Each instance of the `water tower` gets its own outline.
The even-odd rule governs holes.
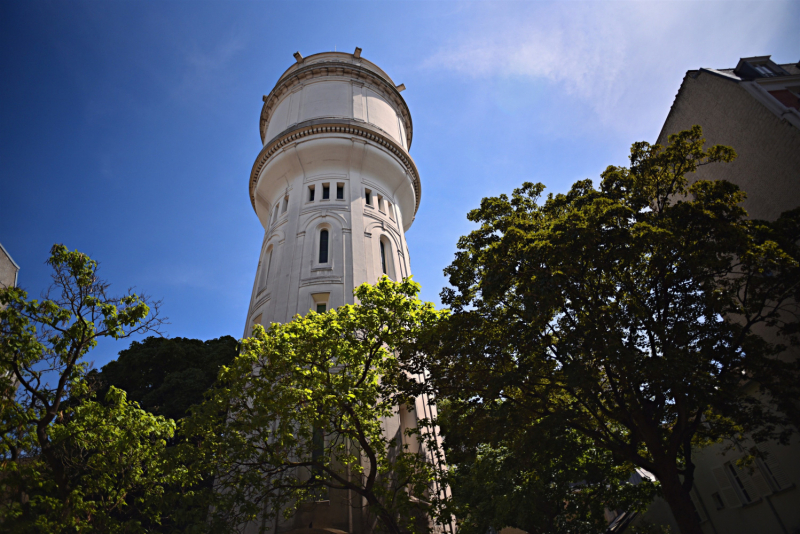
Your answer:
[[[397,281],[410,274],[409,254],[404,232],[410,227],[420,203],[421,185],[416,165],[408,153],[412,140],[413,128],[410,113],[401,93],[405,86],[397,86],[382,69],[360,56],[360,48],[353,54],[337,52],[320,53],[304,58],[296,52],[296,63],[284,72],[269,95],[265,96],[259,126],[263,146],[252,168],[249,183],[250,201],[265,231],[245,332],[246,336],[254,323],[288,322],[295,314],[353,303],[353,289],[364,282],[374,283],[384,274]]]
[[[408,153],[414,131],[409,110],[401,94],[405,87],[396,84],[380,67],[361,57],[361,48],[352,53],[328,52],[305,57],[296,52],[296,62],[283,73],[270,93],[265,97],[260,120],[260,133],[263,146],[253,166],[249,182],[250,201],[265,231],[245,329],[246,337],[254,325],[289,321],[295,315],[324,310],[354,302],[353,289],[364,282],[374,283],[384,274],[396,281],[410,275],[409,252],[404,232],[411,226],[420,203],[421,185],[416,165]],[[358,497],[344,490],[330,491],[329,501],[305,505],[293,520],[277,524],[277,532],[299,531],[307,534],[338,533],[367,534],[373,530],[362,513],[364,505]],[[406,428],[417,427],[417,418],[431,418],[433,409],[425,398],[418,398],[414,410],[400,409],[384,425],[388,436],[401,435]],[[409,446],[418,446],[414,437]]]

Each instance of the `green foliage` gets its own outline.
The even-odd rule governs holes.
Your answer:
[[[203,395],[213,384],[221,367],[230,364],[238,353],[238,341],[230,336],[205,341],[196,339],[149,337],[140,342],[134,340],[129,348],[120,352],[117,360],[108,363],[96,377],[102,387],[114,386],[126,391],[129,398],[137,402],[147,411],[176,420],[186,417],[190,407],[203,401]]]
[[[446,479],[452,491],[452,497],[447,504],[447,512],[458,518],[458,531],[464,534],[484,534],[492,529],[498,531],[505,527],[515,527],[531,534],[574,534],[605,533],[607,526],[604,510],[641,510],[651,501],[656,489],[648,480],[636,485],[627,483],[634,469],[630,464],[615,462],[608,452],[592,446],[591,441],[549,417],[527,424],[507,405],[477,406],[466,403],[441,402],[439,406],[439,423],[444,435],[449,472]]]
[[[290,514],[301,504],[318,500],[332,490],[351,490],[359,499],[364,499],[387,533],[427,530],[426,505],[434,469],[424,456],[411,451],[402,442],[402,435],[388,436],[384,419],[395,415],[398,406],[412,401],[400,386],[407,380],[394,354],[409,349],[425,329],[433,328],[443,314],[416,297],[420,287],[409,279],[395,283],[384,277],[376,286],[362,285],[354,292],[360,304],[346,305],[322,314],[311,312],[304,317],[298,316],[288,323],[254,328],[253,337],[242,341],[243,352],[219,374],[221,383],[189,420],[187,429],[197,442],[194,453],[205,455],[205,460],[215,468],[218,501],[213,520],[230,527],[260,518],[264,522],[286,505]]]
[[[0,383],[3,392],[0,408],[0,451],[2,455],[0,515],[2,530],[10,532],[142,532],[142,520],[156,522],[160,519],[159,497],[165,485],[179,483],[187,473],[170,465],[163,456],[166,441],[174,435],[174,423],[141,410],[138,405],[127,400],[125,393],[112,387],[100,402],[84,379],[87,366],[84,357],[100,337],[123,338],[139,332],[157,331],[162,321],[144,296],[129,293],[121,297],[107,296],[108,285],[97,277],[97,263],[86,255],[55,244],[48,262],[54,269],[53,284],[42,300],[28,300],[26,292],[18,288],[0,289],[0,323]]]
[[[690,186],[686,175],[703,165],[732,161],[736,154],[729,148],[717,146],[704,150],[700,127],[671,136],[668,148],[636,142],[631,149],[631,168],[608,167],[597,189],[589,180],[577,182],[568,193],[541,198],[544,185],[526,183],[511,196],[488,197],[468,217],[481,226],[459,241],[455,262],[446,269],[452,288],[443,290],[443,301],[454,309],[446,331],[428,351],[436,357],[429,370],[441,396],[468,403],[499,401],[510,403],[527,422],[553,417],[615,458],[654,473],[684,532],[699,532],[688,493],[693,480],[692,448],[746,431],[758,438],[787,438],[789,418],[775,410],[776,396],[758,399],[743,392],[743,381],[754,379],[762,390],[781,393],[779,398],[798,398],[798,364],[778,357],[785,348],[758,335],[764,325],[783,335],[786,343],[796,343],[798,283],[798,210],[773,223],[749,220],[740,204],[745,194],[730,182],[697,181]]]
[[[89,379],[100,388],[100,395],[111,386],[125,390],[131,400],[138,402],[148,412],[179,421],[187,417],[189,408],[202,402],[205,394],[212,387],[222,366],[230,364],[238,353],[238,341],[229,335],[220,338],[204,341],[198,339],[149,337],[140,342],[134,341],[129,348],[120,352],[118,359],[104,366],[101,372],[91,371]],[[167,444],[166,455],[176,468],[188,472],[191,480],[183,479],[164,488],[163,513],[158,524],[149,524],[149,530],[165,533],[180,532],[206,532],[208,510],[213,498],[213,474],[173,445],[187,439],[179,431]]]
[[[15,498],[4,503],[4,527],[13,532],[146,532],[141,518],[157,523],[161,516],[161,502],[165,486],[170,483],[180,483],[185,477],[185,471],[171,466],[164,453],[167,439],[173,436],[175,428],[173,421],[151,415],[127,400],[124,392],[112,387],[102,402],[97,402],[85,382],[72,385],[71,394],[83,397],[81,401],[63,411],[47,431],[53,456],[57,458],[59,475],[69,483],[60,487],[51,465],[41,457],[29,456],[8,464],[3,476],[6,490]]]

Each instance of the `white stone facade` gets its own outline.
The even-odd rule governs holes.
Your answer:
[[[413,221],[420,202],[421,186],[417,168],[408,153],[413,131],[409,110],[400,93],[406,87],[397,85],[379,67],[360,57],[360,48],[354,54],[327,52],[305,58],[295,53],[296,63],[281,76],[273,90],[264,99],[260,127],[263,147],[254,164],[249,183],[251,203],[265,231],[244,333],[248,337],[254,325],[290,321],[295,315],[354,303],[353,289],[364,282],[374,283],[385,274],[395,281],[410,275],[409,253],[404,234]],[[331,490],[330,500],[305,504],[293,519],[269,527],[271,533],[301,530],[307,534],[341,533],[370,534],[374,527],[365,513],[366,503],[351,491]],[[435,408],[426,396],[417,399],[411,411],[405,405],[383,423],[387,437],[401,439],[413,452],[419,449],[417,438],[405,436],[405,431],[418,426],[417,419],[435,417]],[[434,463],[440,460],[432,451],[421,451]],[[261,531],[256,523],[247,526],[246,532]]]
[[[255,323],[285,322],[322,304],[329,308],[353,302],[353,289],[362,283],[377,281],[384,273],[396,281],[410,274],[409,254],[404,232],[410,227],[419,204],[421,189],[417,168],[408,153],[412,135],[411,116],[397,86],[380,68],[354,54],[330,52],[302,58],[284,73],[270,94],[264,97],[260,131],[264,146],[255,162],[250,179],[250,199],[265,232],[244,334],[249,335]]]

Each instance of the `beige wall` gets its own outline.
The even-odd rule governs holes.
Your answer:
[[[800,206],[800,130],[781,119],[759,102],[738,83],[707,72],[691,71],[685,78],[657,142],[666,146],[668,134],[687,129],[696,124],[701,125],[708,145],[720,144],[733,147],[739,156],[733,163],[712,165],[698,169],[696,179],[725,179],[737,184],[749,194],[745,206],[752,218],[774,219],[784,211]]]
[[[751,217],[774,220],[784,211],[800,206],[800,130],[777,116],[737,82],[705,71],[689,71],[657,141],[666,146],[668,134],[687,129],[696,124],[701,125],[708,145],[720,144],[733,147],[739,156],[733,163],[709,165],[700,169],[692,179],[725,179],[738,185],[749,195],[744,205]],[[736,471],[751,496],[751,502],[747,502],[740,489],[731,486],[731,477],[724,471],[726,462],[734,463],[744,455],[741,448],[729,442],[709,447],[695,453],[696,472],[694,498],[703,519],[703,532],[722,534],[795,534],[800,530],[800,441],[795,433],[789,446],[770,445],[772,467],[778,472],[779,483],[767,473],[768,466],[761,465],[752,470]],[[796,359],[798,351],[795,347],[784,356]],[[755,385],[751,385],[751,394],[756,394]]]
[[[17,279],[17,275],[19,268],[4,248],[0,244],[0,288],[15,286]]]

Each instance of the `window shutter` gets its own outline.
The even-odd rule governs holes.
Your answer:
[[[762,461],[766,472],[764,473],[774,486],[777,491],[791,486],[791,481],[781,467],[777,459],[776,454],[778,446],[770,442],[762,443],[757,446],[761,451],[767,454],[767,457]]]
[[[720,494],[727,508],[732,508],[741,506],[741,502],[730,480],[722,467],[718,467],[711,470],[720,490]]]
[[[693,488],[690,493],[691,498],[694,505],[695,510],[698,516],[701,523],[707,521],[708,517],[703,506],[699,499],[695,488]]]

